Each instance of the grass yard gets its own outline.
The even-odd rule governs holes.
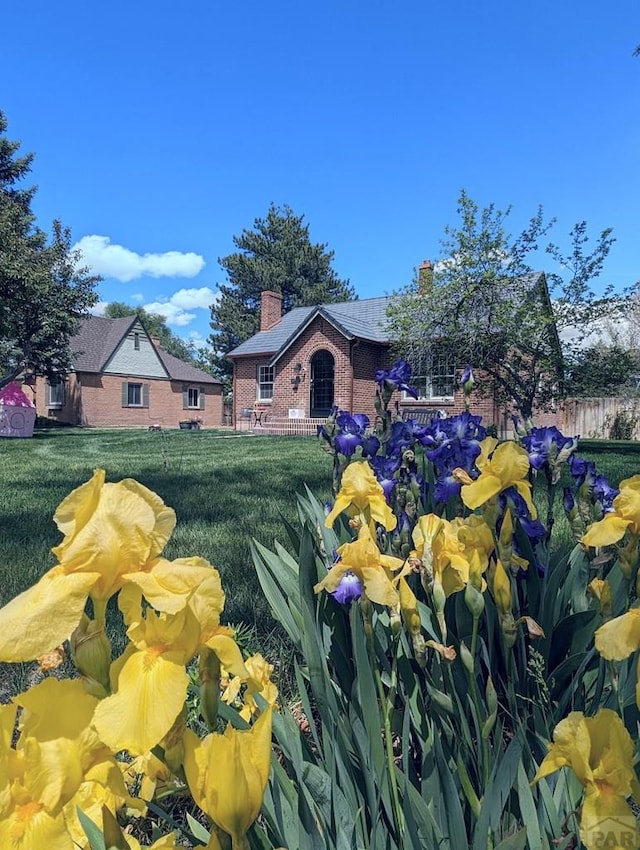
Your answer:
[[[331,459],[312,438],[254,436],[220,431],[164,431],[160,433],[136,431],[56,429],[38,432],[32,440],[0,440],[0,527],[2,531],[0,603],[4,603],[36,581],[55,562],[49,550],[61,540],[52,518],[57,505],[71,490],[88,480],[96,466],[106,468],[108,482],[131,476],[159,494],[177,512],[177,528],[164,554],[170,559],[192,555],[205,557],[220,570],[227,598],[225,614],[226,621],[256,629],[260,645],[274,652],[280,644],[277,629],[270,647],[268,637],[275,628],[253,570],[248,543],[252,537],[271,547],[275,538],[288,543],[281,519],[296,520],[295,494],[306,484],[322,499],[330,499]],[[594,452],[580,454],[596,461],[598,468],[614,484],[640,470],[640,453]],[[559,505],[554,533],[557,545],[572,546],[569,530]]]
[[[277,536],[286,543],[281,517],[295,520],[295,492],[303,489],[304,481],[323,498],[330,498],[330,460],[314,439],[243,436],[221,431],[165,431],[158,433],[135,431],[54,429],[37,433],[32,440],[0,440],[0,525],[2,529],[0,602],[4,603],[34,582],[55,562],[49,550],[62,539],[51,517],[58,504],[75,487],[88,480],[96,467],[106,468],[108,482],[133,477],[157,493],[177,512],[177,527],[164,554],[169,558],[197,555],[207,558],[220,570],[227,597],[225,619],[268,631],[272,622],[253,570],[248,544],[252,536],[269,546]]]

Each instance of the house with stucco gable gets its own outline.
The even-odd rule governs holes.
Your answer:
[[[173,356],[161,348],[158,339],[150,337],[140,320],[135,316],[113,319],[88,315],[82,321],[77,335],[71,338],[72,368],[64,380],[54,381],[40,376],[25,380],[25,390],[30,389],[38,414],[65,424],[101,427],[146,427],[153,425],[178,429],[180,420],[197,419],[206,427],[218,427],[223,424],[223,383],[200,369]]]

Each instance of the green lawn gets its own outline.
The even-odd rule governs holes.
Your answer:
[[[160,495],[177,512],[177,527],[165,553],[170,558],[198,555],[209,559],[220,571],[227,596],[225,615],[227,622],[256,627],[261,645],[269,644],[267,637],[274,627],[254,573],[248,545],[252,537],[271,547],[275,538],[287,544],[282,517],[295,521],[295,493],[301,491],[305,482],[322,499],[330,499],[331,459],[313,438],[267,437],[218,431],[166,431],[159,433],[136,431],[58,429],[38,432],[32,440],[0,440],[0,526],[2,530],[0,604],[5,602],[37,580],[55,562],[49,550],[61,540],[51,517],[62,498],[90,477],[96,467],[106,468],[108,482],[132,476]],[[640,470],[640,453],[584,452],[580,453],[596,461],[599,471],[609,476],[612,485]],[[553,535],[562,546],[571,544],[569,531],[560,509]],[[271,650],[280,645],[276,634]]]
[[[229,622],[253,624],[265,619],[268,610],[256,581],[248,547],[252,536],[270,546],[276,536],[285,542],[281,517],[295,519],[295,492],[303,489],[304,481],[324,499],[330,496],[331,461],[313,438],[258,437],[219,431],[168,431],[160,433],[133,431],[55,429],[36,433],[32,440],[0,440],[0,524],[3,530],[0,550],[1,596],[3,603],[28,586],[55,562],[49,550],[61,540],[51,516],[64,496],[89,478],[96,467],[106,468],[108,482],[133,477],[157,493],[177,512],[177,527],[165,553],[170,558],[198,555],[207,558],[220,570],[227,595],[226,616]]]

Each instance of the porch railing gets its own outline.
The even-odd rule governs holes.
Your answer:
[[[250,419],[239,419],[236,423],[236,430],[247,431],[257,434],[265,434],[281,436],[295,435],[300,436],[316,436],[318,426],[324,424],[326,418],[291,418],[268,415],[262,422],[255,422]]]

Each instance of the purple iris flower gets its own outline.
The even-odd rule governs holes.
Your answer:
[[[567,515],[571,514],[575,507],[575,499],[572,490],[568,486],[563,489],[563,504],[564,510]]]
[[[593,493],[594,498],[601,503],[604,513],[613,512],[613,502],[619,493],[619,490],[610,486],[604,475],[597,475],[594,480]]]
[[[346,412],[341,412],[336,419],[336,425],[338,430],[334,436],[335,446],[340,453],[348,457],[352,455],[357,447],[362,445],[362,430],[355,418]]]
[[[580,488],[586,483],[589,488],[593,488],[596,476],[596,467],[594,462],[578,457],[572,454],[569,460],[569,466],[571,474],[576,483],[576,487]]]
[[[374,435],[364,436],[362,442],[362,456],[365,458],[371,459],[376,456],[380,448],[380,440]]]
[[[401,455],[404,450],[413,446],[416,440],[416,423],[411,420],[401,420],[393,423],[391,430],[391,434],[387,443],[387,453],[390,455]]]
[[[378,481],[383,489],[386,500],[391,504],[394,490],[397,484],[397,478],[395,474],[401,466],[401,458],[394,456],[385,457],[379,455],[370,458],[370,463]]]
[[[466,396],[470,395],[475,385],[475,382],[473,374],[471,365],[467,363],[460,379],[460,384]]]
[[[375,379],[381,390],[385,389],[393,391],[394,389],[402,390],[415,399],[419,396],[415,388],[409,385],[411,374],[411,368],[407,361],[402,359],[395,362],[389,370],[376,370]]]
[[[425,451],[427,458],[433,463],[437,478],[434,493],[436,500],[444,503],[453,497],[459,495],[462,485],[454,478],[453,473],[454,469],[462,468],[474,477],[478,474],[474,471],[474,462],[481,450],[479,441],[460,438],[457,433],[466,433],[466,424],[458,422],[448,432],[453,436],[447,437],[433,449]]]
[[[360,598],[363,592],[363,587],[361,582],[357,576],[351,571],[347,571],[341,579],[336,589],[332,593],[333,596],[340,604],[345,605]]]
[[[565,461],[577,447],[578,437],[566,437],[554,426],[542,428],[533,428],[527,436],[522,437],[522,443],[528,452],[531,466],[537,470],[541,470],[547,463],[556,465]]]

